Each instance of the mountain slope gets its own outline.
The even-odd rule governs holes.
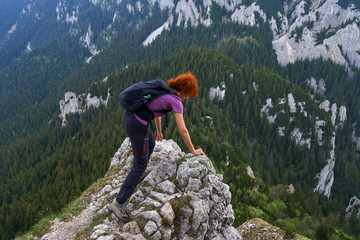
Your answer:
[[[13,24],[16,28],[5,36],[0,45],[1,64],[0,75],[0,106],[4,112],[0,118],[2,135],[6,136],[1,143],[6,143],[33,132],[50,119],[55,110],[43,104],[58,98],[65,92],[79,87],[81,92],[87,89],[83,87],[98,79],[102,79],[116,68],[123,67],[130,62],[152,61],[156,53],[146,56],[149,51],[138,51],[144,46],[150,47],[161,35],[173,38],[155,51],[162,51],[162,56],[168,55],[194,44],[215,48],[213,37],[218,41],[224,37],[224,28],[229,27],[232,35],[253,34],[251,30],[236,30],[240,25],[258,27],[265,23],[268,33],[259,37],[264,39],[270,37],[267,47],[275,49],[278,61],[282,64],[291,63],[298,59],[329,58],[337,63],[344,64],[355,71],[358,65],[359,37],[359,12],[355,1],[294,1],[287,2],[281,1],[257,1],[247,1],[243,3],[239,1],[190,2],[178,1],[139,1],[135,2],[119,1],[95,1],[81,2],[73,0],[60,0],[50,3],[43,1],[26,1]],[[184,41],[189,44],[175,45],[177,36],[173,35],[172,31],[188,32],[189,36]],[[78,78],[79,69],[84,74],[90,74],[85,84],[73,84]],[[193,27],[200,28],[200,36],[204,36],[200,41],[191,33]],[[83,66],[100,55],[104,56],[91,66]],[[40,111],[36,116],[47,115],[39,118],[28,117],[29,112]],[[13,14],[9,12],[9,19],[14,19]],[[117,51],[116,62],[112,55]],[[212,34],[202,34],[205,29]],[[22,121],[26,117],[29,121]],[[28,84],[34,82],[33,86]]]
[[[265,69],[257,69],[248,65],[239,66],[219,52],[196,48],[192,48],[176,56],[148,65],[131,64],[125,69],[116,72],[107,79],[91,86],[89,90],[90,95],[104,96],[110,91],[107,107],[103,106],[98,110],[91,108],[83,114],[70,114],[67,118],[66,128],[62,128],[62,120],[55,116],[48,128],[36,136],[20,141],[8,148],[1,148],[2,164],[1,175],[5,176],[1,186],[3,206],[0,210],[7,218],[2,220],[2,237],[9,233],[4,230],[26,228],[43,214],[47,214],[61,208],[78,195],[95,180],[106,172],[110,156],[125,134],[120,124],[122,110],[115,96],[124,87],[138,80],[159,78],[166,79],[172,76],[191,69],[199,81],[199,97],[190,102],[184,102],[184,117],[195,145],[202,147],[208,155],[214,159],[214,164],[225,177],[224,181],[229,184],[232,193],[237,225],[251,217],[256,217],[261,212],[262,217],[272,222],[277,220],[276,210],[266,207],[271,202],[266,195],[270,193],[267,184],[293,184],[299,193],[296,197],[284,196],[289,207],[281,210],[283,219],[290,215],[302,221],[301,217],[307,210],[299,206],[302,196],[307,196],[306,208],[319,195],[311,193],[316,184],[314,178],[326,163],[326,157],[331,149],[329,145],[320,146],[315,137],[315,123],[312,119],[324,120],[327,124],[319,127],[324,133],[324,143],[328,142],[332,135],[332,127],[330,116],[316,106],[300,88]],[[290,92],[298,102],[302,102],[304,108],[312,118],[304,118],[304,113],[299,110],[295,113],[291,113],[291,101],[286,97],[285,104],[277,104],[276,109],[267,111],[272,115],[283,110],[287,113],[281,117],[281,122],[273,124],[268,123],[268,117],[262,114],[261,110],[269,97],[276,99],[289,95]],[[264,190],[260,195],[263,201],[255,201],[251,196],[255,197],[259,194],[244,191],[244,187],[252,189],[256,183],[244,177],[246,172],[243,161],[250,164],[265,184],[260,184]],[[311,132],[312,143],[310,149],[298,146],[291,134],[297,126],[301,131]],[[185,147],[177,133],[174,121],[170,121],[169,128],[165,135],[175,140]],[[285,125],[286,136],[280,136],[279,129]],[[24,225],[19,225],[18,218],[23,213]],[[26,159],[26,164],[20,164],[18,159]],[[61,191],[61,197],[54,198]],[[297,214],[292,206],[296,206]]]
[[[0,145],[1,166],[0,171],[0,223],[1,236],[11,236],[21,229],[28,229],[41,215],[56,211],[80,194],[89,185],[106,172],[110,157],[125,134],[118,122],[122,112],[115,97],[120,89],[136,81],[161,77],[165,80],[188,70],[194,71],[203,84],[200,98],[186,104],[189,129],[196,144],[206,149],[232,190],[237,225],[257,215],[281,226],[289,226],[312,235],[322,216],[327,224],[341,228],[352,234],[359,234],[355,213],[348,221],[343,219],[347,205],[359,196],[359,172],[358,155],[360,148],[360,104],[359,72],[356,67],[359,51],[358,43],[359,11],[358,1],[268,1],[186,1],[90,1],[62,0],[57,2],[39,1],[26,1],[22,7],[15,1],[14,11],[9,11],[9,22],[5,23],[0,45],[1,64],[0,75]],[[59,102],[67,91],[104,98],[110,93],[109,103],[98,110],[91,108],[84,113],[67,116],[67,128],[61,128]],[[276,209],[266,206],[270,196],[277,192],[270,185],[293,183],[303,206],[292,210],[292,197],[286,196],[286,210],[280,205]],[[244,171],[241,162],[247,162],[253,167],[264,191],[259,194],[241,190],[238,173]],[[216,52],[193,49],[177,55],[192,45],[217,49],[229,56],[231,60]],[[182,144],[172,124],[167,135]],[[314,222],[306,220],[305,212],[311,212]],[[276,39],[284,40],[274,48]],[[249,187],[255,183],[243,180]],[[329,59],[346,65],[336,65]],[[321,195],[311,193],[315,188]],[[323,57],[313,60],[303,58]],[[54,198],[60,191],[62,197]],[[24,216],[19,223],[17,216]],[[101,82],[108,76],[108,82]]]

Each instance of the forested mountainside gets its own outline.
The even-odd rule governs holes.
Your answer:
[[[199,81],[200,91],[199,97],[184,103],[186,122],[195,145],[203,148],[208,155],[214,159],[216,167],[224,176],[233,195],[233,204],[236,215],[236,223],[239,224],[251,217],[261,217],[295,231],[302,231],[308,235],[313,236],[325,213],[332,210],[331,203],[338,209],[340,202],[334,199],[327,200],[316,193],[312,193],[312,189],[316,184],[314,177],[322,168],[329,153],[329,145],[321,146],[313,133],[310,148],[298,146],[291,136],[295,125],[304,131],[316,132],[315,118],[327,122],[323,127],[323,142],[330,142],[333,129],[329,115],[315,105],[309,96],[299,87],[266,69],[258,69],[247,64],[240,66],[218,52],[201,49],[190,49],[177,56],[154,63],[147,66],[131,64],[124,70],[117,71],[105,81],[93,85],[88,92],[92,95],[105,96],[109,88],[111,96],[115,95],[124,87],[132,83],[145,78],[153,79],[157,78],[168,79],[174,75],[191,69]],[[7,159],[4,166],[8,171],[1,172],[8,180],[2,185],[3,201],[2,213],[9,213],[4,220],[5,229],[16,229],[21,224],[29,226],[42,215],[63,207],[69,201],[81,193],[86,186],[105,173],[111,156],[124,138],[124,131],[120,125],[120,118],[123,110],[120,106],[116,97],[112,97],[105,106],[97,110],[90,108],[86,113],[67,116],[67,124],[64,128],[60,118],[55,117],[45,131],[32,137],[32,141],[20,141],[12,146],[11,154],[2,149],[2,159]],[[271,114],[284,111],[278,124],[270,124],[266,116],[261,114],[268,97],[284,100],[273,104],[277,106]],[[261,190],[253,191],[254,184],[245,172],[244,163],[250,164],[259,178],[258,186]],[[280,185],[271,189],[269,186],[280,183],[295,186],[296,195],[288,199],[280,194],[284,188]],[[279,215],[268,208],[268,204],[282,196],[286,209]],[[173,139],[185,147],[178,135],[174,122],[171,121],[165,137]],[[291,99],[290,95],[303,105],[304,111],[291,112]],[[219,94],[210,101],[210,92],[217,87],[225,89],[225,95]],[[338,217],[330,214],[329,221],[338,221],[340,227],[342,213],[337,211]],[[280,136],[279,126],[285,126],[286,135]],[[29,161],[20,165],[20,157]],[[349,229],[358,227],[347,225]],[[19,216],[24,222],[18,222]],[[305,110],[309,115],[306,119]]]
[[[6,143],[35,131],[50,118],[41,115],[54,113],[56,102],[66,90],[82,92],[92,82],[109,74],[116,68],[123,67],[130,62],[149,62],[181,50],[192,44],[215,48],[219,41],[229,35],[253,36],[261,40],[269,50],[274,49],[281,64],[292,63],[297,60],[319,58],[330,59],[337,63],[345,64],[348,70],[358,67],[360,46],[357,41],[360,37],[358,22],[360,13],[357,1],[339,1],[335,0],[319,1],[245,1],[235,0],[226,2],[220,1],[149,1],[112,1],[108,0],[94,1],[63,0],[49,2],[45,0],[23,2],[21,12],[14,12],[20,5],[19,1],[3,1],[4,9],[9,9],[14,4],[14,10],[7,11],[5,15],[9,20],[2,23],[2,27],[9,30],[1,32],[0,55],[0,106],[4,113],[0,116],[1,126],[0,131],[2,136],[1,143]],[[240,25],[245,26],[259,27],[260,37],[254,36],[252,31],[236,30]],[[85,84],[72,84],[80,78],[79,74],[87,76]],[[166,40],[168,47],[154,43]],[[41,103],[54,101],[46,107]],[[180,36],[171,32],[181,32]],[[185,39],[184,30],[189,35]],[[201,35],[195,37],[196,31]],[[162,33],[163,40],[158,39]],[[267,28],[260,31],[263,25]]]
[[[237,225],[253,217],[261,217],[270,222],[314,238],[317,228],[331,233],[334,226],[353,236],[359,234],[358,206],[360,130],[359,122],[360,74],[358,70],[359,48],[359,3],[355,1],[231,1],[227,2],[187,1],[68,1],[40,1],[3,1],[0,17],[8,19],[1,23],[0,40],[0,130],[1,134],[0,235],[4,239],[28,228],[43,216],[62,208],[105,172],[111,156],[125,137],[120,122],[122,112],[116,97],[120,89],[135,81],[159,78],[167,79],[190,69],[201,82],[201,97],[185,104],[187,124],[196,145],[204,147],[212,159],[229,159],[229,162],[216,162],[215,165],[224,176],[231,189]],[[59,102],[67,91],[98,97],[109,98],[99,109],[90,108],[84,113],[67,116],[66,128],[61,125]],[[269,210],[267,204],[282,197],[270,194],[285,188],[278,184],[294,185],[297,195],[293,202],[282,198],[287,210],[278,215]],[[241,188],[241,184],[248,186],[239,174],[242,162],[250,164],[259,180],[260,191],[248,198],[247,190]],[[182,145],[172,124],[166,134]],[[225,55],[196,47],[186,50],[191,46],[201,46],[208,49],[216,49]],[[202,109],[195,112],[190,109]]]

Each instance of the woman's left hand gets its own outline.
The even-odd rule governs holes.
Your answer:
[[[161,141],[163,140],[163,134],[161,132],[157,132],[156,141],[162,142]]]
[[[193,154],[196,156],[201,155],[206,155],[201,148],[198,149],[197,148]]]

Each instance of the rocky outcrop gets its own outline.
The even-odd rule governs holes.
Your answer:
[[[119,236],[125,239],[135,238],[139,236],[148,237],[152,239],[202,239],[206,238],[229,239],[241,239],[240,235],[232,226],[234,216],[231,204],[231,194],[227,185],[222,182],[222,176],[217,174],[209,158],[202,156],[195,157],[191,154],[185,155],[172,140],[164,141],[157,144],[146,171],[146,176],[131,198],[128,205],[129,212],[133,221],[123,226],[123,231]],[[111,165],[116,166],[117,164],[124,165],[120,174],[119,184],[130,169],[132,157],[128,139],[123,144],[123,151],[119,153],[120,161],[114,160]],[[139,230],[134,232],[129,230],[134,228]]]
[[[86,192],[85,209],[65,223],[56,219],[50,229],[51,231],[40,239],[72,239],[76,238],[101,240],[108,239],[228,239],[242,239],[240,234],[232,225],[235,219],[231,203],[231,195],[228,185],[224,184],[222,175],[217,174],[210,159],[205,156],[196,156],[183,153],[175,142],[171,140],[163,140],[163,142],[157,142],[154,152],[151,157],[144,178],[131,197],[128,204],[128,211],[131,217],[131,221],[127,223],[120,221],[106,209],[106,205],[114,199],[132,165],[133,158],[130,142],[127,138],[112,159],[108,173]]]
[[[293,236],[289,236],[290,234],[287,235],[284,230],[280,229],[279,227],[275,227],[263,220],[258,218],[256,218],[246,222],[236,229],[242,234],[242,235],[244,239],[259,240],[264,240],[262,239],[271,240],[282,240],[289,239],[300,240],[304,240],[309,239],[304,237],[297,234]]]
[[[359,151],[360,151],[360,137],[356,135],[356,130],[355,130],[357,126],[357,122],[355,122],[355,124],[354,122],[352,126],[353,128],[352,135],[352,139],[354,143],[356,146],[356,150]]]
[[[345,216],[346,218],[350,218],[355,212],[358,219],[360,219],[360,200],[355,196],[354,196],[350,199],[348,207],[346,209]]]
[[[89,92],[85,97],[85,93],[78,96],[75,93],[71,92],[66,92],[64,96],[64,100],[60,100],[59,103],[60,112],[59,116],[62,120],[62,126],[65,127],[67,122],[66,120],[66,116],[70,114],[79,113],[85,112],[87,108],[92,107],[98,108],[101,104],[106,106],[110,95],[109,91],[105,100],[104,100],[101,95],[99,99],[97,96],[92,96]]]
[[[317,185],[313,191],[318,193],[323,194],[329,198],[330,198],[331,193],[331,189],[334,182],[334,176],[335,156],[335,137],[334,135],[331,139],[331,145],[329,145],[333,148],[330,150],[330,156],[327,160],[327,164],[325,166],[321,171],[321,172],[316,175],[316,178],[318,181]]]
[[[225,82],[223,82],[221,83],[221,87],[219,86],[215,87],[217,88],[211,87],[210,90],[209,94],[210,100],[214,100],[214,98],[218,98],[218,100],[223,100],[225,96],[225,91],[226,89]]]

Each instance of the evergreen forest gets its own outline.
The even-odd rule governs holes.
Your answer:
[[[358,239],[360,235],[360,222],[354,213],[349,219],[345,218],[345,210],[351,197],[360,192],[360,174],[359,153],[352,141],[352,131],[360,137],[360,125],[354,125],[360,118],[360,71],[349,73],[345,67],[323,59],[297,61],[286,66],[279,66],[271,43],[272,37],[269,25],[263,22],[255,27],[217,21],[210,27],[200,26],[176,27],[164,32],[149,46],[142,46],[141,42],[150,32],[167,18],[167,14],[156,8],[155,17],[151,18],[137,31],[132,31],[130,27],[118,26],[125,32],[86,65],[84,59],[89,53],[68,33],[62,33],[63,29],[53,31],[53,40],[44,45],[40,44],[28,53],[13,52],[5,55],[17,57],[1,60],[0,68],[0,135],[0,239],[12,239],[24,233],[45,216],[59,212],[106,172],[111,158],[126,137],[121,121],[123,110],[117,98],[118,93],[132,83],[160,78],[165,81],[189,70],[197,77],[200,91],[198,97],[184,102],[184,119],[195,147],[201,147],[215,165],[217,172],[223,174],[225,183],[229,184],[236,219],[235,228],[251,218],[258,217],[284,229],[289,237],[297,233],[313,239]],[[67,125],[63,128],[59,114],[59,102],[67,91],[106,97],[108,90],[111,96],[106,106],[90,108],[84,113],[67,115]],[[336,163],[334,169],[335,181],[329,198],[313,191],[317,183],[316,176],[327,163],[331,150],[329,144],[334,133],[336,134]],[[275,103],[271,115],[284,110],[277,122],[271,124],[261,111],[268,98],[281,99],[290,93],[299,102],[304,102],[310,117],[306,118],[299,112],[293,115],[288,108]],[[298,127],[315,135],[315,118],[325,121],[323,146],[313,136],[310,148],[299,146],[291,136],[291,130]],[[340,129],[332,125],[330,114],[319,108],[317,103],[325,100],[346,106],[348,119]],[[177,131],[173,115],[169,113],[169,124],[164,137],[173,139],[184,151],[188,150]],[[322,94],[312,92],[306,81],[311,78],[325,79],[327,91]],[[209,90],[225,84],[225,97],[210,99]],[[214,3],[212,11],[220,20],[226,12]],[[249,177],[246,169],[249,164],[254,171],[256,179]],[[9,28],[4,21],[0,26],[0,33]],[[279,135],[278,126],[286,129],[284,136]],[[98,29],[107,24],[108,19],[104,17],[104,22],[99,22]],[[291,183],[296,191],[292,194],[287,191]],[[259,1],[259,5],[269,6],[267,1]],[[101,81],[108,76],[107,82]],[[345,6],[348,1],[341,1]],[[275,8],[268,11],[279,11]]]

